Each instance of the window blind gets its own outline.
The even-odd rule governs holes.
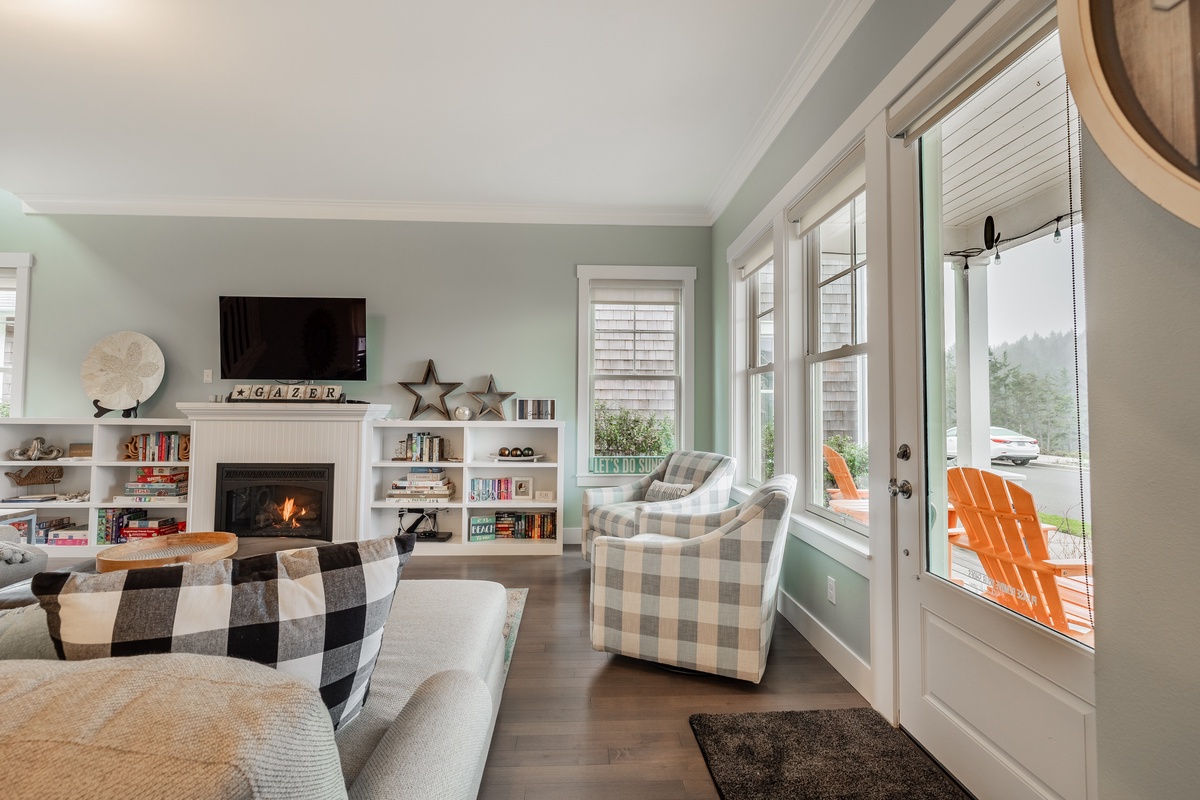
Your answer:
[[[979,33],[965,37],[929,70],[925,76],[889,110],[886,128],[889,136],[904,139],[906,145],[913,143],[967,98],[1027,52],[1057,26],[1057,18],[1053,6],[1044,0],[1018,0],[997,11],[998,19],[993,23],[976,26]]]
[[[591,304],[641,304],[678,305],[682,303],[683,285],[678,281],[647,281],[643,280],[631,281],[600,279],[594,279],[590,281],[589,295]]]
[[[802,237],[847,203],[866,186],[865,157],[865,142],[862,142],[843,158],[798,201],[789,208],[787,218],[797,225],[796,234]]]

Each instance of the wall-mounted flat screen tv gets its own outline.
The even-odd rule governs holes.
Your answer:
[[[220,296],[219,301],[219,320],[221,379],[233,380],[326,381],[366,381],[366,298]]]

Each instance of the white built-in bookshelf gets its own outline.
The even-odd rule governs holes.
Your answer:
[[[0,472],[26,474],[30,468],[42,466],[61,467],[64,474],[58,484],[18,486],[7,475],[0,477],[0,498],[10,498],[39,493],[65,495],[88,492],[88,499],[75,502],[0,502],[0,513],[29,508],[41,522],[68,517],[76,530],[59,529],[63,535],[70,533],[73,540],[83,538],[87,544],[68,546],[46,546],[53,555],[73,556],[94,555],[105,546],[97,544],[99,510],[120,508],[145,509],[152,518],[171,517],[186,518],[187,500],[149,503],[113,500],[124,493],[125,484],[136,480],[139,466],[188,467],[188,462],[181,459],[130,460],[126,456],[126,443],[135,436],[173,432],[187,435],[190,431],[189,420],[176,418],[155,419],[99,418],[19,418],[0,420]],[[47,446],[55,446],[69,452],[70,445],[90,445],[92,454],[90,460],[18,460],[11,457],[12,450],[28,447],[35,438],[43,438]]]
[[[432,555],[498,555],[502,554],[557,555],[562,553],[562,515],[564,446],[562,422],[550,420],[491,421],[379,420],[371,426],[370,496],[369,519],[373,537],[396,531],[401,510],[423,508],[437,513],[438,528],[447,541],[419,539],[415,554]],[[552,517],[555,538],[533,538],[534,531],[527,530],[528,538],[505,538],[471,541],[471,518],[498,516],[502,521],[505,515],[546,515]],[[387,497],[392,485],[419,468],[440,468],[456,488],[450,502],[429,504]],[[483,481],[493,485],[516,478],[529,478],[531,498],[539,492],[550,492],[550,500],[478,499],[472,497],[472,487]],[[394,460],[404,455],[411,434],[440,438],[440,460]],[[533,448],[537,460],[499,460],[500,448]]]
[[[214,500],[212,466],[223,458],[265,461],[344,460],[337,490],[343,498],[335,507],[335,541],[394,536],[403,510],[425,508],[437,514],[439,538],[420,537],[414,555],[558,555],[562,553],[564,459],[563,422],[548,420],[491,421],[387,420],[388,406],[311,405],[300,407],[283,404],[179,404],[187,418],[0,418],[0,464],[5,472],[21,472],[43,465],[63,468],[63,476],[56,486],[19,486],[1,475],[0,499],[39,493],[64,495],[87,492],[88,498],[74,502],[0,502],[0,525],[6,512],[28,512],[41,522],[67,517],[75,531],[61,533],[85,544],[43,545],[53,556],[90,556],[109,546],[98,541],[104,509],[145,509],[151,518],[173,517],[187,521],[188,530],[211,530]],[[188,468],[191,490],[184,501],[144,503],[117,499],[145,466]],[[403,482],[412,468],[439,468],[455,486],[454,496],[444,503],[423,503],[388,497],[394,483]],[[134,436],[173,432],[190,435],[190,460],[129,460],[126,445]],[[36,436],[65,451],[73,444],[91,446],[90,460],[21,460],[10,458],[12,450],[28,447]],[[472,541],[471,518],[490,516],[531,521],[522,536]],[[395,460],[403,444],[416,434],[440,437],[443,449],[437,462]],[[529,480],[529,499],[472,498],[472,481],[504,486],[519,478]],[[537,460],[499,460],[501,448],[533,448]],[[249,431],[264,431],[262,443],[247,442]],[[249,451],[225,452],[224,438]],[[227,426],[235,435],[221,433]]]

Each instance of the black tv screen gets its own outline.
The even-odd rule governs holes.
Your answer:
[[[366,381],[366,306],[364,298],[278,297],[221,296],[219,300],[221,378],[229,380],[326,381]]]

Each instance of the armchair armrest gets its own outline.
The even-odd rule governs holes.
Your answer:
[[[662,503],[650,504],[642,509],[638,517],[639,533],[659,534],[684,539],[692,539],[729,524],[738,516],[740,509],[736,506],[717,511],[703,512],[673,511],[666,507],[674,505],[676,500]]]

